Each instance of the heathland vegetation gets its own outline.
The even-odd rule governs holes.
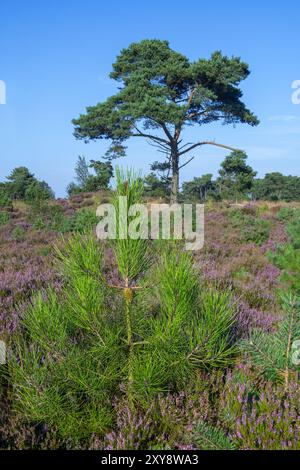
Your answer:
[[[98,242],[93,232],[96,222],[95,209],[100,202],[112,201],[116,205],[118,193],[124,195],[133,202],[145,199],[143,181],[130,175],[119,175],[116,190],[73,195],[68,199],[27,202],[14,199],[8,220],[1,225],[1,338],[8,344],[8,362],[1,366],[1,448],[188,449],[282,449],[299,449],[299,420],[298,357],[295,342],[299,337],[299,236],[300,210],[297,203],[257,201],[232,202],[208,200],[206,207],[206,237],[204,250],[190,254],[185,253],[182,242],[131,240]]]
[[[143,41],[122,51],[113,67],[112,77],[122,83],[121,91],[74,121],[76,137],[87,139],[108,138],[113,142],[104,158],[96,161],[80,156],[75,168],[75,182],[68,184],[68,199],[57,199],[47,183],[39,180],[25,167],[15,168],[0,186],[0,339],[6,346],[6,361],[0,364],[0,449],[300,449],[300,391],[299,387],[300,343],[300,177],[271,173],[260,179],[241,150],[230,148],[215,178],[210,173],[179,184],[180,158],[192,149],[181,142],[182,131],[187,122],[200,125],[220,120],[229,123],[241,122],[256,126],[258,119],[242,104],[239,83],[250,74],[247,64],[216,52],[210,59],[192,63],[163,41]],[[129,205],[156,200],[164,202],[205,202],[205,245],[201,251],[185,252],[183,241],[130,239],[98,240],[95,234],[97,205],[110,201],[119,212],[119,196],[125,197]],[[114,167],[112,161],[117,156],[125,156],[124,140],[132,136],[148,138],[165,152],[165,161],[152,163],[150,174],[143,176]],[[194,149],[210,142],[197,142]]]

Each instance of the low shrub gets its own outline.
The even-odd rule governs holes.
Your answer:
[[[6,225],[9,221],[10,220],[10,216],[9,213],[5,212],[0,212],[0,226]]]
[[[81,233],[88,232],[94,229],[99,221],[99,219],[96,215],[96,213],[94,210],[83,208],[76,212],[76,213],[73,218],[72,225],[72,230]]]
[[[240,230],[240,234],[243,241],[248,242],[252,242],[258,245],[261,245],[268,240],[270,233],[270,222],[267,220],[261,219],[254,216],[250,213],[246,213],[239,209],[233,209],[229,212],[229,216],[232,222],[234,228],[238,228]]]
[[[300,392],[298,383],[290,383],[287,389],[276,387],[271,383],[265,383],[261,385],[255,384],[245,371],[246,369],[238,374],[229,375],[220,400],[220,421],[224,429],[226,429],[231,440],[236,447],[242,450],[300,450],[300,436],[299,432],[300,420]]]
[[[280,209],[277,214],[277,218],[278,220],[283,222],[287,222],[294,218],[296,213],[298,212],[296,208],[292,207],[284,207]]]
[[[24,241],[26,237],[26,231],[23,227],[18,225],[12,230],[11,234],[11,238],[16,241]]]
[[[12,199],[7,191],[1,190],[1,187],[0,189],[0,209],[10,210],[13,208]]]

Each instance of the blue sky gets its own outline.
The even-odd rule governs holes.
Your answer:
[[[89,144],[76,141],[72,134],[71,119],[84,112],[86,106],[96,104],[115,92],[116,84],[108,78],[112,63],[121,49],[133,42],[146,38],[168,39],[172,48],[194,60],[208,56],[217,49],[229,55],[237,55],[250,64],[251,75],[242,85],[245,103],[262,121],[257,129],[239,125],[235,127],[213,125],[188,130],[185,135],[188,140],[212,139],[247,151],[250,163],[261,176],[271,171],[300,175],[300,106],[292,103],[292,82],[300,79],[299,48],[300,1],[288,0],[284,2],[240,1],[153,0],[149,2],[133,1],[60,0],[13,1],[0,3],[0,79],[6,83],[6,105],[0,105],[0,181],[16,166],[28,166],[39,178],[48,181],[58,196],[63,196],[68,183],[73,179],[75,163],[79,154],[85,155],[87,159],[97,159],[103,155],[108,145],[105,141]],[[209,172],[216,174],[220,164],[228,152],[221,149],[205,147],[198,150],[192,163],[183,169],[182,181]],[[160,157],[154,149],[138,139],[129,143],[126,160],[118,161],[124,165],[131,165],[145,172],[149,171],[149,164]]]

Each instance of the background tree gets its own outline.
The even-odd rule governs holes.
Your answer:
[[[123,49],[117,58],[110,76],[121,84],[119,92],[104,102],[88,108],[86,114],[72,121],[75,127],[75,136],[86,141],[100,139],[108,139],[112,141],[114,157],[124,154],[123,142],[132,137],[145,138],[160,151],[164,154],[165,162],[169,167],[172,175],[171,202],[177,201],[179,189],[179,171],[192,160],[181,161],[189,152],[204,145],[214,145],[225,148],[233,148],[211,141],[197,141],[193,143],[183,143],[182,132],[186,126],[196,124],[200,126],[214,122],[222,122],[227,124],[246,123],[253,126],[258,124],[258,119],[249,111],[241,100],[242,93],[239,87],[240,82],[248,77],[250,72],[247,64],[237,57],[228,57],[219,52],[213,53],[210,59],[200,59],[194,62],[189,61],[185,56],[171,49],[167,41],[155,40],[145,40],[131,44],[127,49]]]
[[[206,201],[208,195],[216,197],[216,190],[217,186],[215,181],[212,180],[213,176],[212,174],[205,174],[200,177],[196,177],[191,181],[183,183],[182,190],[182,196],[186,199],[195,199],[199,200],[203,202]]]
[[[10,194],[13,199],[24,199],[26,191],[30,184],[35,181],[34,174],[29,171],[27,167],[18,167],[13,169],[11,173],[7,178],[8,182],[7,184],[7,188]]]
[[[73,182],[69,183],[66,189],[67,195],[70,197],[75,196],[73,195],[79,194],[84,191],[82,189],[82,188],[74,182],[72,181]]]
[[[90,168],[93,168],[95,172],[96,176],[95,175],[94,180],[99,189],[108,189],[110,181],[110,180],[113,176],[114,172],[113,171],[113,167],[110,161],[100,162],[102,161],[91,160],[90,163]]]
[[[144,179],[144,190],[145,196],[162,197],[168,197],[170,192],[171,182],[169,165],[165,162],[163,163],[156,161],[150,166],[151,173],[147,175]]]
[[[5,183],[0,183],[0,212],[3,208],[3,210],[11,210],[12,208],[12,199],[8,191],[7,190],[7,184]]]
[[[55,194],[51,188],[45,181],[41,181],[35,180],[28,186],[25,192],[25,199],[29,202],[34,202],[50,200],[55,198]]]
[[[84,156],[79,156],[78,159],[75,169],[76,176],[76,180],[80,187],[81,186],[85,186],[90,176],[89,167],[89,166]]]
[[[55,196],[53,191],[48,184],[44,181],[40,181],[30,172],[28,168],[24,167],[17,167],[12,170],[11,174],[7,177],[7,181],[1,184],[0,191],[3,201],[6,197],[6,199],[11,200],[15,199],[20,200],[29,200],[31,201],[38,198],[44,200],[49,199],[53,199]]]
[[[144,181],[144,195],[150,197],[165,197],[168,195],[169,185],[159,177],[153,172],[152,172],[146,176],[143,181]]]
[[[300,178],[297,176],[286,176],[278,172],[267,173],[263,179],[257,179],[254,186],[253,193],[255,199],[275,200],[283,200],[287,201],[300,200]]]
[[[225,197],[232,197],[236,199],[249,195],[251,191],[256,173],[246,162],[247,158],[247,153],[240,151],[234,151],[229,154],[222,163],[219,172],[220,176],[218,180],[222,195]]]
[[[78,184],[71,182],[67,188],[67,192],[69,196],[83,192],[90,192],[108,189],[110,181],[113,176],[113,167],[111,161],[108,159],[104,162],[96,160],[91,160],[89,165],[86,161],[84,157],[79,157],[78,161],[75,168],[76,178]],[[91,168],[94,170],[94,174],[89,173],[89,168]]]

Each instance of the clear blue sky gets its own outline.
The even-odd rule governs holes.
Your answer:
[[[89,144],[76,141],[72,134],[71,119],[82,113],[87,105],[93,105],[114,93],[116,86],[108,77],[112,63],[122,47],[145,38],[168,39],[172,47],[192,59],[209,56],[212,51],[221,49],[223,53],[240,56],[250,64],[251,75],[242,85],[246,105],[261,118],[261,125],[254,129],[247,126],[227,127],[214,125],[187,131],[188,139],[211,139],[247,150],[250,164],[262,175],[271,171],[300,175],[300,106],[293,105],[291,84],[295,80],[300,80],[299,41],[300,2],[296,0],[274,1],[253,0],[248,2],[237,1],[155,0],[148,2],[135,1],[65,0],[13,0],[0,3],[0,80],[5,81],[7,89],[7,104],[0,106],[0,181],[16,166],[28,166],[39,178],[48,181],[58,196],[62,196],[68,183],[73,179],[74,167],[78,155],[83,154],[89,159],[96,159],[103,155],[107,146],[105,141]],[[220,149],[206,147],[197,151],[195,160],[183,170],[183,179],[210,172],[217,174],[220,163],[228,152]],[[134,166],[147,172],[150,163],[159,157],[146,142],[132,140],[128,149],[128,157],[120,163]]]

